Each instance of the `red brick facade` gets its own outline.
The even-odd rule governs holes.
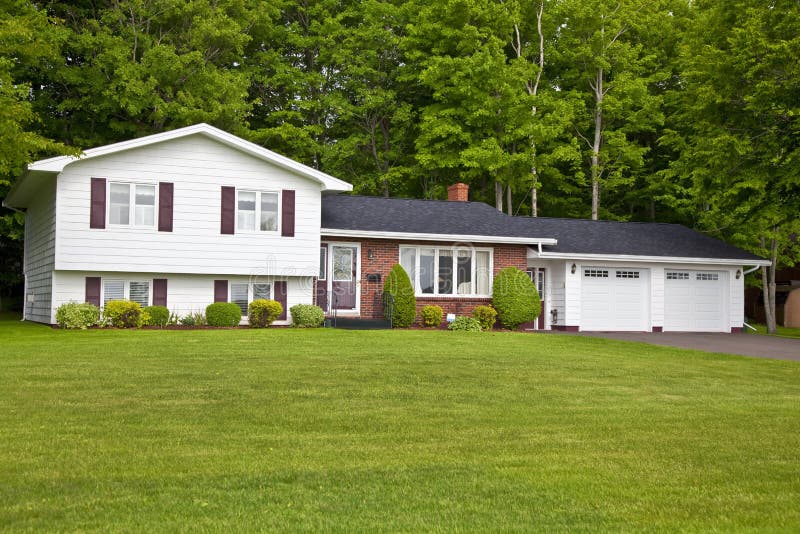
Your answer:
[[[381,318],[383,313],[381,300],[384,280],[393,266],[399,262],[399,245],[454,246],[453,242],[431,242],[341,238],[330,237],[323,240],[333,242],[355,242],[361,245],[360,315],[364,318]],[[512,266],[523,270],[527,269],[527,247],[523,245],[498,245],[475,243],[470,243],[471,246],[493,249],[493,272],[495,276],[501,269]],[[469,315],[475,306],[491,304],[491,298],[428,297],[417,296],[417,311],[427,304],[434,304],[442,307],[445,314],[452,313],[459,315]],[[380,274],[380,281],[368,281],[368,275]],[[458,246],[465,246],[464,242]]]

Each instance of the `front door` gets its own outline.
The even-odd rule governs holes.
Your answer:
[[[331,295],[330,304],[333,309],[342,310],[357,310],[357,273],[358,247],[346,245],[331,245]]]

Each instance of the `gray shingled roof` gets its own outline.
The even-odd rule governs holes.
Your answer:
[[[714,238],[680,225],[672,224],[605,221],[595,221],[582,219],[514,217],[503,214],[485,203],[372,197],[349,195],[322,196],[322,227],[326,229],[372,232],[391,232],[457,235],[479,235],[495,237],[553,238],[559,240],[557,246],[544,246],[543,251],[563,253],[653,256],[695,258],[757,260],[761,258]]]

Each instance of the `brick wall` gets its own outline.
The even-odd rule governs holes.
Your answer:
[[[341,238],[330,237],[324,240],[332,242],[356,242],[361,244],[361,318],[382,318],[381,296],[385,279],[394,264],[399,263],[399,245],[453,246],[453,242],[394,241],[390,240]],[[512,266],[526,271],[527,265],[527,245],[498,245],[475,243],[469,243],[476,247],[493,249],[493,271],[495,276],[501,269]],[[441,306],[446,314],[469,315],[475,306],[491,304],[491,298],[427,297],[417,297],[417,312],[425,305],[432,304]],[[380,274],[380,282],[367,281],[368,274]],[[458,243],[461,247],[467,243]]]

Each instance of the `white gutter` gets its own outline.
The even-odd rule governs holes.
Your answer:
[[[578,254],[547,252],[539,252],[529,249],[528,257],[535,259],[557,259],[587,261],[609,261],[632,262],[663,263],[708,264],[729,265],[734,266],[755,265],[756,270],[758,267],[771,264],[770,260],[754,260],[732,259],[685,257],[662,256],[623,255],[605,254]]]
[[[321,228],[322,237],[348,237],[378,239],[409,240],[422,241],[434,241],[492,243],[500,244],[545,245],[556,245],[558,240],[551,238],[534,238],[454,234],[438,234],[403,232],[369,231],[361,230],[345,230],[326,228]]]
[[[744,275],[750,274],[750,273],[754,272],[760,268],[761,268],[761,265],[757,265],[747,270],[742,273]],[[771,263],[772,262],[768,263],[771,264]]]

